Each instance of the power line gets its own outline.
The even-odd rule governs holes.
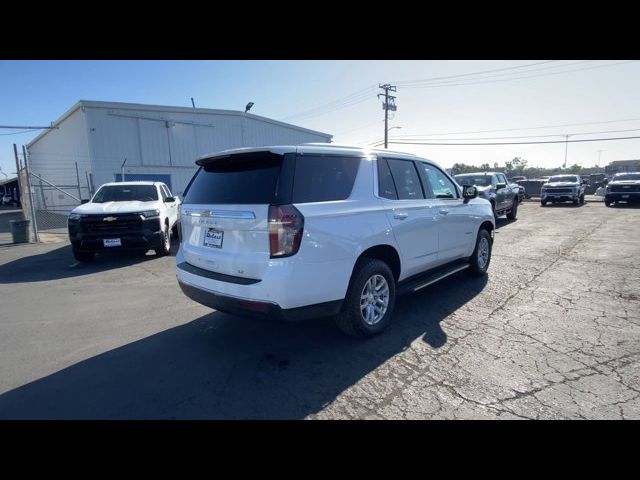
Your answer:
[[[459,80],[453,80],[457,76],[447,77],[442,77],[442,81],[436,81],[428,79],[407,82],[405,85],[401,85],[405,88],[418,88],[424,85],[434,85],[454,83],[460,81],[466,82],[467,81],[475,81],[490,78],[508,77],[516,75],[532,73],[544,70],[563,68],[585,63],[593,62],[597,60],[587,60],[585,61],[581,61],[543,67],[522,71],[503,73],[492,75],[486,75],[476,76],[479,74],[468,74],[465,76],[474,76],[474,78]],[[446,80],[446,78],[451,78],[450,80]],[[541,62],[545,64],[549,62]]]
[[[463,134],[489,133],[498,132],[518,131],[553,128],[572,126],[579,126],[627,122],[636,121],[640,121],[640,118],[634,118],[630,119],[627,119],[593,122],[562,124],[530,127],[503,129],[498,129],[475,131],[439,132],[441,133],[425,134],[403,134],[395,135],[394,138],[408,138],[429,137],[450,135]],[[380,139],[370,143],[380,142]]]
[[[461,86],[482,84],[489,83],[496,83],[521,79],[532,78],[575,72],[593,69],[611,67],[617,65],[625,64],[637,61],[635,60],[629,60],[605,65],[601,65],[576,69],[560,71],[561,72],[551,72],[532,75],[485,81],[475,81],[463,83],[451,83],[431,84],[415,86],[404,86],[405,89],[418,88],[435,88],[440,87]]]
[[[370,92],[377,87],[373,85],[355,92],[347,96],[302,112],[282,118],[281,120],[322,115],[331,111],[351,106],[366,100],[369,96],[362,97]],[[500,71],[526,68],[541,64],[555,62],[555,60],[539,62],[535,63],[490,70],[473,72],[463,74],[439,77],[434,77],[431,79],[421,80],[417,80],[418,82],[427,80],[457,78],[464,76],[478,75],[479,74]],[[405,81],[398,83],[416,82],[414,81]]]
[[[2,133],[0,135],[3,136],[14,135],[28,133],[40,130],[39,128],[37,129],[33,129],[21,131],[20,132]]]
[[[396,141],[390,141],[387,143],[396,144],[419,145],[436,145],[459,146],[471,146],[494,145],[509,145],[544,144],[567,143],[593,142],[596,141],[612,141],[617,140],[638,139],[640,136],[633,136],[629,137],[600,138],[596,139],[568,140],[547,141],[525,142],[498,142],[476,143],[444,143],[422,142]],[[381,145],[379,142],[376,146]]]
[[[376,87],[372,85],[341,98],[299,113],[288,116],[281,119],[282,120],[320,115],[330,111],[347,107],[361,102],[373,97],[368,96],[375,91]]]
[[[431,141],[466,141],[485,140],[508,139],[533,138],[555,137],[566,136],[566,132],[561,134],[532,135],[526,136],[518,136],[496,137],[461,138],[445,139],[442,140],[438,139],[428,139]],[[615,130],[592,132],[588,132],[570,133],[571,136],[578,135],[605,134],[603,133],[618,133],[625,132],[640,131],[640,129],[624,129],[622,130]],[[400,140],[413,141],[419,141],[424,139],[413,137],[411,138],[403,138]],[[397,140],[397,137],[392,138]]]
[[[422,79],[402,81],[398,81],[397,84],[404,87],[412,87],[419,84],[440,83],[443,81],[449,82],[459,80],[451,80],[462,77],[475,76],[496,72],[518,69],[520,70],[532,67],[537,65],[558,62],[553,60],[551,61],[546,61],[512,67],[489,70],[473,72],[463,74],[438,77],[434,77]],[[560,68],[582,63],[591,62],[596,60],[588,60],[586,61],[582,61],[570,63],[537,68],[532,70],[506,73],[501,73],[494,75],[486,75],[478,78],[487,78],[505,76],[524,73],[528,73],[551,68]]]

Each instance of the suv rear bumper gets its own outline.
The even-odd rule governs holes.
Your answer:
[[[278,305],[274,303],[242,299],[222,294],[191,285],[185,282],[178,280],[179,285],[185,295],[195,301],[218,311],[236,315],[263,318],[272,318],[284,321],[297,321],[335,315],[340,312],[342,305],[341,300],[289,309],[283,309]]]

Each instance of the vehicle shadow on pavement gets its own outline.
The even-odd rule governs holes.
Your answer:
[[[542,209],[543,208],[579,208],[584,207],[587,203],[587,202],[579,204],[576,205],[571,202],[559,202],[557,203],[548,203],[545,205],[540,205]]]
[[[396,307],[395,321],[382,335],[363,341],[346,337],[327,319],[297,323],[279,323],[262,320],[241,318],[217,312],[95,356],[35,381],[0,395],[0,419],[300,419],[315,414],[334,401],[339,395],[399,353],[414,345],[417,354],[428,362],[448,340],[441,323],[447,316],[479,294],[486,285],[486,278],[475,279],[457,274],[416,294],[400,297]]]
[[[151,251],[146,255],[135,252],[112,252],[96,255],[95,261],[84,263],[77,262],[73,256],[70,244],[67,244],[58,248],[44,253],[25,256],[0,265],[0,284],[46,281],[75,277],[124,267],[157,259]],[[176,239],[172,244],[170,256],[175,256],[178,248],[178,243]]]
[[[498,218],[496,221],[495,225],[496,229],[512,224],[517,222],[517,219]]]

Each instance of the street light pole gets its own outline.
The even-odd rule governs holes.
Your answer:
[[[597,170],[599,171],[600,166],[599,168],[601,158],[601,154],[603,150],[598,150],[599,156],[598,154]]]
[[[562,167],[566,170],[567,159],[568,141],[570,135],[565,135],[565,140],[566,138],[565,145],[565,152],[564,167]]]

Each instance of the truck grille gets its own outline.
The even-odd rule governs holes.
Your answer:
[[[91,215],[81,219],[82,231],[86,233],[101,233],[105,232],[114,233],[138,230],[142,229],[142,220],[139,214],[103,214],[99,215]]]
[[[625,193],[628,192],[640,192],[640,185],[611,185],[610,187],[610,191],[613,192]]]
[[[572,193],[573,190],[571,188],[567,188],[563,187],[563,188],[558,187],[556,188],[549,188],[545,189],[545,192],[550,193]]]

